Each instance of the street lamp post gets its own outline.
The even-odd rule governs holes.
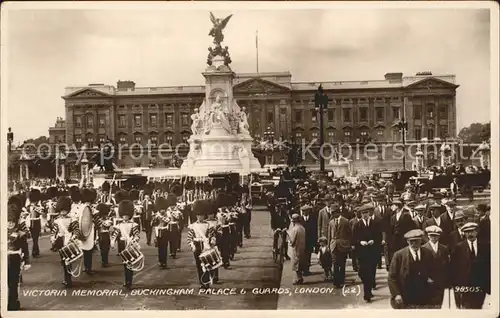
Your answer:
[[[321,152],[324,144],[324,112],[327,108],[328,104],[328,96],[324,92],[321,84],[319,86],[315,95],[315,109],[319,112],[320,126],[320,153],[319,151],[320,159],[320,171],[324,173],[325,167],[325,162]]]
[[[407,169],[406,168],[406,132],[408,128],[408,124],[404,117],[402,117],[402,118],[396,125],[402,133],[403,151],[403,170]]]
[[[264,133],[264,136],[266,139],[271,145],[271,164],[273,164],[274,146],[274,131],[269,125]]]
[[[11,126],[10,128],[9,126],[7,135],[8,143],[8,152],[10,155],[11,151],[11,146],[14,139],[14,135],[12,131],[11,130]]]

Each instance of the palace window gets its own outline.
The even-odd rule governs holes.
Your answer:
[[[448,126],[444,126],[444,125],[439,127],[440,131],[440,135],[443,139],[448,137]]]
[[[99,127],[103,128],[106,127],[106,120],[105,115],[99,115]]]
[[[344,122],[351,122],[351,110],[349,109],[343,109],[343,112]]]
[[[328,134],[328,139],[330,143],[334,143],[335,141],[335,132],[333,131],[329,131]]]
[[[432,105],[428,105],[427,108],[427,118],[431,119],[434,118],[434,106]]]
[[[183,143],[187,143],[189,138],[189,135],[188,134],[184,134],[183,133],[182,138]]]
[[[86,124],[88,128],[92,128],[93,126],[93,121],[94,123],[93,118],[94,120],[93,115],[90,114],[86,116],[87,120]]]
[[[151,127],[157,127],[157,115],[155,114],[150,114],[149,123]]]
[[[104,144],[106,141],[106,139],[104,135],[99,135],[99,140],[100,144]]]
[[[122,128],[126,127],[126,115],[119,115],[118,118],[118,125],[121,129]]]
[[[142,115],[138,114],[135,114],[134,117],[134,127],[142,127]]]
[[[120,144],[124,145],[127,144],[127,137],[125,135],[121,135],[119,138],[119,140]]]
[[[140,144],[142,144],[142,136],[140,135],[135,135],[134,139],[135,143]]]
[[[384,121],[384,108],[380,107],[377,107],[376,110],[376,121]]]
[[[422,139],[421,134],[421,130],[422,130],[420,126],[415,126],[414,131],[414,136],[415,140],[420,140]]]
[[[81,136],[77,136],[76,138],[75,136],[75,141],[77,144],[81,144],[82,142],[82,140]]]
[[[360,117],[360,121],[367,121],[367,108],[365,107],[361,107],[363,108],[359,108]]]
[[[333,122],[334,120],[334,109],[328,109],[328,120],[329,122]]]
[[[318,142],[318,132],[312,132],[312,134],[311,135],[313,140],[316,139],[315,143],[316,142]]]
[[[181,116],[181,125],[184,126],[188,126],[189,124],[189,115],[186,113],[182,113]]]
[[[303,121],[302,114],[302,110],[295,110],[295,121],[297,122],[301,122]]]
[[[82,120],[81,116],[75,116],[75,127],[79,127],[78,128],[82,127]]]
[[[392,108],[393,114],[393,119],[399,119],[400,117],[400,108],[398,107],[394,107]]]
[[[422,118],[422,107],[420,105],[416,105],[415,107],[414,105],[414,119],[417,120],[421,120]]]
[[[350,142],[351,138],[351,131],[344,131],[344,142]]]
[[[89,148],[93,148],[94,140],[93,135],[89,134],[90,135],[87,135],[86,141]]]
[[[377,140],[381,141],[382,140],[384,139],[384,130],[383,128],[379,128],[376,133],[377,135]]]
[[[439,118],[443,120],[447,120],[448,118],[447,106],[443,105],[441,106],[439,106]]]
[[[433,140],[434,138],[434,129],[432,128],[428,128],[427,131],[427,136],[428,140]]]
[[[298,139],[302,139],[302,132],[296,132],[295,134],[295,138]]]
[[[272,111],[268,111],[267,114],[267,123],[269,124],[273,124],[274,122],[274,113]]]
[[[167,134],[165,137],[165,141],[168,145],[172,146],[173,144],[173,138],[172,134]]]
[[[152,135],[151,137],[150,135],[150,142],[153,147],[156,147],[158,144],[158,137],[156,135]]]
[[[173,126],[173,114],[171,113],[166,113],[165,116],[165,120],[166,126]]]
[[[315,110],[311,110],[311,121],[314,123],[316,123],[317,119],[317,111]]]

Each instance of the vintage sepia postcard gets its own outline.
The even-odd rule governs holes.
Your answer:
[[[80,315],[141,315],[192,315],[194,309],[221,316],[292,315],[336,316],[341,315],[439,315],[497,317],[499,312],[498,265],[498,105],[498,6],[491,2],[211,2],[6,2],[1,11],[1,317]]]

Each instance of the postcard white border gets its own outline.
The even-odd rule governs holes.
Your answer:
[[[406,2],[379,1],[361,2],[263,2],[259,1],[235,2],[145,2],[136,2],[7,2],[2,4],[1,17],[1,45],[0,49],[1,69],[1,90],[0,94],[1,104],[1,130],[0,140],[1,149],[6,149],[7,145],[6,136],[8,125],[7,110],[7,84],[8,72],[6,44],[9,44],[5,30],[8,25],[8,12],[16,10],[50,9],[69,10],[85,9],[132,10],[201,10],[214,11],[230,11],[236,13],[241,10],[285,10],[308,9],[372,9],[376,10],[391,9],[490,9],[490,71],[491,120],[492,130],[491,141],[492,159],[491,170],[492,174],[491,193],[498,194],[499,152],[499,86],[499,5],[491,1],[480,1],[436,2],[432,1]],[[497,246],[492,246],[492,300],[498,301],[488,310],[431,310],[419,311],[384,309],[304,310],[249,310],[237,312],[242,317],[273,317],[280,316],[289,318],[313,315],[317,318],[335,316],[361,316],[367,314],[372,318],[393,316],[438,317],[445,315],[452,315],[456,318],[463,317],[497,317],[499,312],[499,268],[498,264],[499,250],[499,196],[491,196],[492,242],[497,242]],[[0,208],[4,213],[0,213],[1,235],[1,313],[3,317],[60,317],[66,315],[73,317],[88,317],[89,311],[29,311],[7,312],[7,282],[6,257],[5,226],[7,219],[7,153],[2,150],[0,154]],[[108,318],[115,315],[120,318],[141,316],[146,317],[160,317],[164,315],[174,315],[179,318],[202,314],[195,311],[116,311],[98,310],[91,314]],[[210,311],[210,315],[221,317],[232,317],[235,313],[229,310],[222,311]]]

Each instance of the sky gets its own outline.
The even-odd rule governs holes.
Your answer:
[[[472,9],[397,9],[261,10],[255,11],[236,9],[229,11],[213,11],[218,18],[233,14],[224,32],[224,41],[230,50],[233,72],[256,72],[255,30],[259,33],[259,68],[261,72],[291,71],[293,81],[314,81],[371,80],[383,79],[386,72],[401,72],[409,76],[421,71],[430,71],[434,74],[454,74],[459,85],[457,92],[457,130],[474,122],[486,122],[490,120],[490,91],[489,87],[490,51],[490,19],[488,10]],[[138,86],[204,85],[201,73],[206,67],[207,48],[211,45],[209,10],[159,10],[146,8],[142,10],[20,10],[8,12],[5,48],[7,52],[7,122],[15,134],[15,143],[48,134],[48,127],[54,125],[57,117],[64,117],[64,88],[68,86],[83,86],[93,83],[115,84],[119,80],[134,80]]]

